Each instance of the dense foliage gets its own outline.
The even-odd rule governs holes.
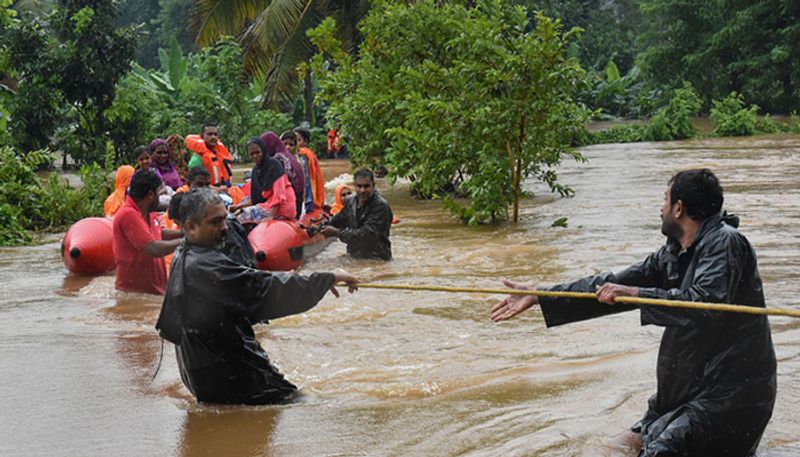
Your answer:
[[[573,134],[583,126],[587,113],[572,98],[585,76],[577,61],[565,55],[575,31],[564,32],[561,24],[540,14],[531,24],[524,9],[499,0],[479,0],[473,9],[459,4],[439,5],[430,0],[410,4],[386,2],[374,6],[359,28],[366,39],[353,60],[334,37],[335,24],[329,19],[311,33],[312,41],[325,52],[315,57],[315,72],[328,76],[321,79],[321,97],[330,102],[329,115],[341,121],[344,132],[360,141],[351,149],[351,159],[358,164],[383,164],[392,177],[408,177],[414,181],[413,187],[423,195],[437,195],[444,189],[455,189],[467,199],[463,206],[450,199],[448,206],[466,222],[475,223],[506,218],[508,205],[514,202],[516,211],[522,180],[531,175],[549,184],[552,189],[566,195],[570,190],[558,184],[555,169],[564,156],[581,158],[576,152],[566,147]],[[335,71],[325,71],[325,66],[336,65]]]
[[[15,245],[27,243],[32,240],[29,230],[50,230],[62,228],[81,218],[103,215],[103,202],[114,186],[107,174],[96,164],[85,166],[79,171],[84,186],[77,189],[64,182],[58,173],[51,173],[43,184],[35,171],[41,164],[52,162],[52,157],[45,151],[33,151],[23,156],[8,147],[0,147],[0,245]]]
[[[103,160],[105,147],[104,134],[108,127],[105,113],[114,101],[116,82],[129,70],[135,47],[131,29],[115,27],[116,5],[112,0],[59,0],[55,8],[45,16],[36,18],[26,17],[9,27],[2,35],[8,49],[9,59],[19,83],[19,89],[11,104],[11,129],[21,149],[25,151],[46,148],[58,127],[70,135],[71,141],[60,146],[79,164]]]
[[[183,55],[177,42],[174,38],[169,49],[159,49],[160,68],[156,70],[135,66],[133,71],[121,80],[117,89],[118,95],[108,114],[112,126],[111,137],[119,154],[125,157],[139,144],[145,144],[155,137],[165,138],[172,133],[182,134],[199,133],[202,123],[214,121],[219,125],[223,141],[235,155],[249,138],[268,130],[281,131],[292,127],[291,119],[287,115],[261,109],[262,100],[259,84],[246,81],[241,72],[242,64],[241,51],[237,43],[230,39],[223,39],[214,46],[187,56]]]
[[[797,109],[800,101],[800,2],[781,0],[643,0],[641,6],[648,28],[640,38],[643,52],[639,57],[649,83],[659,87],[671,87],[683,80],[689,81],[696,87],[701,98],[707,107],[713,99],[721,99],[733,91],[742,95],[744,100],[756,104],[766,111],[787,113]]]

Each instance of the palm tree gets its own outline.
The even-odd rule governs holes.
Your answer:
[[[360,39],[356,24],[367,13],[369,0],[197,0],[193,6],[192,25],[197,34],[197,41],[200,46],[208,46],[224,35],[236,37],[243,49],[245,75],[263,77],[265,81],[264,94],[264,105],[273,108],[285,108],[298,92],[298,65],[309,60],[314,54],[314,48],[306,35],[306,31],[316,26],[326,17],[334,17],[337,21],[339,37],[350,51],[354,52]],[[306,107],[309,103],[311,77],[306,77]],[[311,116],[307,109],[306,117]]]

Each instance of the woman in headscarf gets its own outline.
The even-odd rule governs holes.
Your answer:
[[[331,209],[331,215],[334,215],[340,212],[344,207],[345,201],[348,197],[352,195],[352,189],[349,185],[345,184],[340,184],[336,189],[335,196],[335,200],[334,204]]]
[[[247,145],[247,151],[254,164],[251,179],[251,194],[249,203],[232,206],[230,210],[236,212],[241,224],[256,224],[266,219],[275,219],[292,220],[296,218],[296,200],[294,192],[283,166],[280,161],[267,155],[265,143],[259,138],[252,138]]]
[[[150,143],[148,148],[152,159],[151,168],[154,168],[160,176],[164,185],[169,187],[173,190],[180,188],[184,183],[180,176],[178,169],[172,161],[168,143],[165,139],[157,138]]]
[[[188,152],[184,138],[177,134],[172,134],[166,140],[169,146],[172,162],[176,167],[181,178],[185,181],[188,179]]]
[[[260,138],[265,148],[267,156],[279,160],[283,166],[296,197],[296,214],[299,218],[302,212],[302,207],[304,199],[304,190],[305,182],[303,174],[303,168],[299,161],[288,151],[278,135],[273,132],[265,132]]]
[[[125,203],[126,191],[129,186],[131,178],[135,171],[134,167],[127,165],[123,165],[117,169],[115,180],[115,189],[107,198],[104,203],[104,213],[106,217],[113,217],[116,213]]]

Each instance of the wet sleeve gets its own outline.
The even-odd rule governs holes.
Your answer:
[[[733,294],[741,280],[743,268],[747,261],[747,250],[742,249],[741,243],[736,243],[735,235],[727,235],[706,245],[697,255],[698,257],[691,286],[685,289],[640,288],[639,296],[645,298],[716,303],[731,303]],[[641,319],[643,324],[651,324],[674,327],[705,326],[712,325],[731,313],[715,311],[673,308],[641,305]]]
[[[540,307],[544,316],[547,327],[556,326],[586,320],[636,309],[634,305],[608,305],[593,299],[566,298],[539,297]],[[542,289],[551,291],[582,292],[595,292],[597,286],[610,282],[620,283],[618,279],[612,272],[599,275],[587,277],[571,283],[562,284]]]
[[[392,212],[387,204],[382,204],[370,212],[369,216],[365,219],[362,227],[355,228],[347,227],[341,229],[338,236],[341,241],[347,244],[365,242],[371,242],[378,239],[380,234],[388,232],[391,225],[392,217]]]
[[[305,276],[287,273],[273,273],[248,267],[232,260],[221,253],[215,255],[201,267],[208,276],[209,283],[215,284],[221,300],[234,313],[245,316],[252,322],[259,322],[270,319],[274,319],[304,312],[314,307],[324,296],[335,282],[333,273],[315,273]]]

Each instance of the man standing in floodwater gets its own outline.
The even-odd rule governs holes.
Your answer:
[[[346,283],[351,293],[358,288],[356,278],[346,274],[316,273],[306,276],[288,273],[272,273],[251,268],[233,259],[218,249],[228,230],[226,219],[228,213],[220,197],[209,189],[197,189],[183,196],[178,212],[186,238],[173,260],[166,296],[156,326],[161,337],[175,344],[178,364],[183,382],[199,402],[254,405],[278,403],[292,399],[297,389],[272,364],[254,334],[252,324],[304,312],[315,306],[329,290],[339,297],[334,285],[337,281]]]
[[[374,176],[372,172],[363,168],[354,173],[356,196],[348,200],[342,210],[335,215],[321,232],[326,238],[336,236],[343,242],[347,244],[347,251],[352,257],[387,260],[392,260],[391,243],[389,238],[393,217],[392,211],[388,203],[375,189]]]
[[[648,402],[648,411],[622,440],[640,452],[639,457],[691,456],[716,456],[745,457],[754,455],[773,410],[776,392],[776,360],[767,316],[640,305],[641,323],[665,326],[657,362],[657,391]],[[598,300],[515,296],[510,296],[493,307],[491,316],[494,321],[510,319],[535,304],[540,305],[548,327],[630,310],[635,306],[614,305],[615,298],[626,296],[674,300],[736,304],[764,307],[765,303],[754,250],[745,237],[737,231],[738,219],[722,211],[723,191],[715,175],[709,169],[681,171],[669,180],[661,211],[662,233],[667,236],[666,244],[642,262],[616,274],[608,273],[544,289],[555,291],[595,292]],[[505,280],[507,287],[523,290],[529,287]]]

